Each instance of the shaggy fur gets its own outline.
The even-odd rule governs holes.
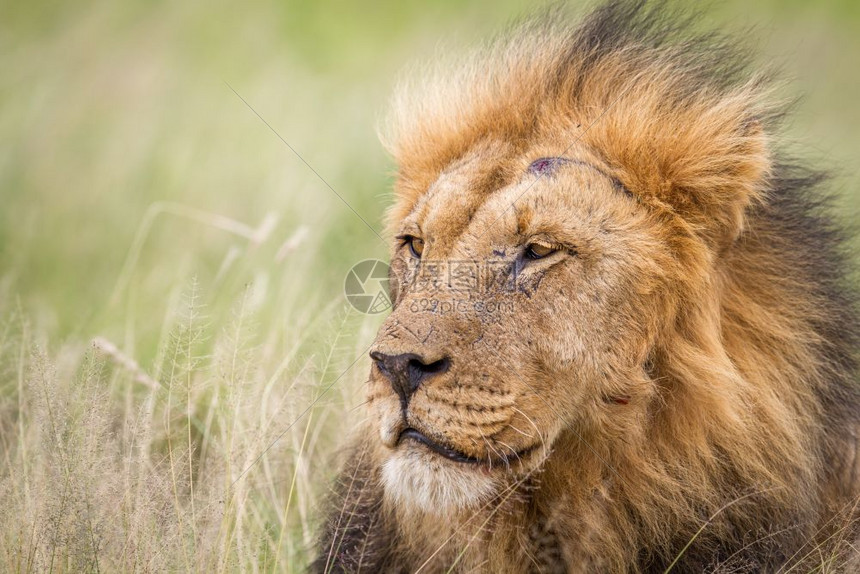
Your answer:
[[[448,68],[398,92],[387,143],[398,164],[395,204],[391,210],[393,311],[381,328],[372,352],[376,360],[368,383],[369,423],[359,431],[334,493],[313,571],[414,572],[663,572],[768,572],[788,565],[841,567],[851,558],[858,489],[857,304],[849,282],[842,234],[828,213],[823,174],[787,162],[776,141],[781,108],[770,101],[766,79],[752,73],[735,40],[693,32],[696,22],[661,5],[622,1],[603,5],[574,27],[561,9],[525,24],[453,72]]]

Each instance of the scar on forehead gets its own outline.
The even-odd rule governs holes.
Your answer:
[[[530,164],[527,171],[530,173],[538,175],[548,175],[553,173],[560,166],[571,162],[573,160],[561,157],[543,157],[535,160]]]
[[[541,177],[545,175],[552,175],[560,166],[567,165],[577,165],[586,167],[596,171],[611,180],[614,187],[620,191],[632,197],[633,195],[617,178],[607,173],[600,168],[592,164],[583,161],[560,157],[544,157],[534,160],[528,167],[527,172]]]

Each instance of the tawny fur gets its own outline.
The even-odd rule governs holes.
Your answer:
[[[375,350],[451,359],[450,371],[423,383],[406,405],[375,366],[368,383],[369,423],[358,433],[333,496],[313,571],[656,572],[759,572],[799,565],[805,570],[825,563],[837,571],[852,559],[858,489],[857,433],[860,411],[857,372],[858,320],[842,233],[828,214],[823,174],[792,165],[779,150],[778,125],[782,112],[733,40],[691,32],[696,22],[663,6],[627,1],[605,4],[573,27],[560,9],[524,25],[455,70],[447,67],[399,91],[385,141],[398,163],[396,201],[389,215],[393,233],[426,240],[420,262],[398,238],[392,249],[393,312],[379,331]],[[448,279],[418,290],[418,278],[432,264],[446,274],[464,263],[494,260],[511,276],[485,288],[456,289]],[[408,425],[482,464],[453,462],[396,437]],[[547,261],[524,261],[523,246],[538,239],[560,247]],[[529,166],[544,157],[561,158],[538,174]]]

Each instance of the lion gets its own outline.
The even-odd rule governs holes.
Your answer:
[[[697,18],[663,4],[622,0],[599,6],[576,25],[560,7],[527,22],[474,55],[399,88],[384,139],[397,164],[394,205],[390,208],[392,308],[370,350],[372,365],[366,388],[368,417],[352,442],[330,500],[312,572],[764,572],[787,568],[846,568],[857,532],[859,390],[857,382],[858,308],[843,231],[829,208],[825,174],[792,160],[781,147],[780,128],[786,106],[775,99],[771,72],[755,72],[750,51],[734,38],[698,31]]]

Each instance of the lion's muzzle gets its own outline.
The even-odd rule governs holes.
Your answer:
[[[388,380],[400,399],[402,408],[405,412],[412,395],[425,380],[435,375],[440,375],[448,371],[451,361],[446,357],[436,360],[428,360],[416,353],[404,353],[395,355],[385,354],[375,350],[370,352],[370,356],[375,362],[381,374]]]

